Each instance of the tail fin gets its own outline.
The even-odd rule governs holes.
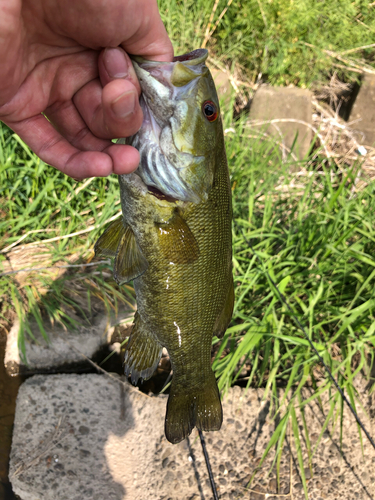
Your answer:
[[[209,431],[220,430],[223,418],[220,397],[215,377],[211,370],[209,377],[199,386],[194,387],[194,389],[186,389],[178,383],[178,378],[173,379],[167,406],[167,412],[165,422],[165,434],[167,438],[171,443],[175,444],[186,438],[191,432],[195,426],[200,430]]]

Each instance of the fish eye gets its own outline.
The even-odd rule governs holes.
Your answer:
[[[208,120],[208,121],[212,122],[216,120],[218,116],[217,106],[211,101],[209,100],[203,103],[202,108],[203,113]]]

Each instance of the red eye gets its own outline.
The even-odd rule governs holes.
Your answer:
[[[209,100],[204,102],[202,106],[202,110],[206,118],[211,122],[215,121],[217,119],[218,115],[217,107],[216,106],[213,102]]]

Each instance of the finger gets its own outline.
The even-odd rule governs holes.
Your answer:
[[[130,173],[137,169],[140,161],[140,156],[138,150],[131,146],[127,145],[112,144],[104,151],[112,158],[113,164],[113,173],[118,175]]]
[[[117,137],[127,137],[136,133],[142,124],[143,114],[139,103],[137,90],[131,82],[125,79],[116,79],[106,85],[103,89],[98,79],[90,82],[77,92],[74,97],[74,103],[78,110],[84,121],[95,136],[110,139]]]
[[[75,147],[81,150],[94,151],[102,151],[111,144],[110,140],[104,140],[104,137],[100,138],[92,133],[83,119],[72,100],[62,102],[58,101],[46,109],[44,113],[54,126],[57,131],[70,143]],[[106,139],[110,139],[110,137],[106,137]]]
[[[131,82],[136,89],[139,96],[141,93],[141,89],[134,69],[131,60],[124,50],[119,47],[115,48],[109,48],[111,47],[105,49],[100,53],[98,61],[98,66],[100,78],[103,87],[115,79],[125,79]]]
[[[139,153],[135,148],[125,145],[110,145],[101,152],[87,151],[84,152],[73,146],[61,135],[43,115],[38,115],[29,119],[18,122],[6,122],[43,161],[53,166],[65,174],[78,179],[82,179],[95,176],[103,177],[113,173],[122,174],[129,173],[136,169],[139,163]]]
[[[139,3],[140,9],[144,9],[147,14],[142,17],[142,22],[139,28],[134,34],[121,44],[125,51],[130,54],[139,55],[151,60],[164,61],[172,61],[173,57],[173,47],[160,16],[156,0],[145,0]]]
[[[14,96],[23,79],[23,72],[24,68],[23,64],[17,64],[21,59],[22,49],[22,45],[24,37],[24,27],[21,18],[22,2],[17,0],[0,1],[0,59],[1,63],[0,72],[0,106],[4,104]]]

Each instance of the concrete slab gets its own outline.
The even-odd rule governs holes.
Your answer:
[[[90,358],[95,357],[110,341],[114,325],[129,318],[129,322],[132,322],[133,311],[129,308],[123,308],[116,317],[109,317],[106,311],[98,312],[91,319],[91,324],[76,317],[77,325],[76,329],[68,331],[58,324],[53,327],[49,324],[44,325],[50,343],[45,341],[36,322],[32,319],[29,320],[31,330],[36,340],[27,335],[25,341],[27,363],[24,363],[19,349],[18,340],[20,325],[19,319],[15,320],[7,337],[7,342],[4,363],[8,374],[13,375],[21,374],[48,373],[59,371],[71,371],[91,367],[78,351]]]
[[[214,80],[218,95],[221,101],[225,106],[229,105],[234,91],[227,73],[216,68],[210,66],[210,71]]]
[[[312,124],[312,106],[311,101],[312,95],[310,91],[306,89],[284,87],[274,87],[262,84],[256,92],[250,107],[249,122],[252,128],[272,136],[279,142],[283,142],[286,147],[291,149],[297,133],[298,135],[297,141],[293,151],[301,159],[305,156],[309,149],[313,137],[313,133],[310,127]],[[274,122],[268,125],[264,122],[274,120]]]
[[[362,137],[359,137],[359,142],[369,146],[374,146],[375,140],[375,76],[370,74],[365,74],[362,81],[361,86],[351,111],[348,122],[353,123],[350,127],[362,133]]]
[[[174,446],[166,441],[163,430],[166,396],[148,397],[118,380],[110,380],[103,375],[40,375],[30,378],[22,385],[18,396],[9,476],[15,492],[23,500],[124,500],[207,500],[212,498],[203,456],[196,431],[184,442]],[[205,433],[209,456],[221,500],[231,500],[243,496],[252,500],[276,500],[276,472],[269,473],[273,452],[256,474],[250,493],[245,489],[275,428],[269,401],[262,401],[263,391],[252,389],[247,392],[235,386],[223,402],[224,420],[221,432]],[[339,424],[333,432],[330,426],[324,434],[322,442],[313,458],[313,478],[307,468],[309,499],[370,499],[375,497],[375,452],[364,438],[364,455],[362,456],[356,425],[351,415],[345,412],[343,435],[343,454],[339,450]],[[293,444],[290,451],[286,445],[281,461],[281,494],[287,499],[292,489],[294,500],[302,500],[304,496],[298,471],[296,451]],[[316,443],[327,409],[323,412],[313,403],[306,407],[305,414],[312,444]],[[307,465],[307,453],[302,440],[302,453]],[[372,424],[360,413],[370,431]],[[293,431],[288,427],[287,443]]]

